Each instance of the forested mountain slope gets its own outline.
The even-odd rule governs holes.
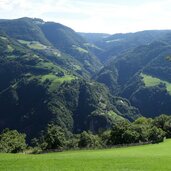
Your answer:
[[[23,18],[12,20],[0,20],[0,130],[7,128],[16,129],[27,134],[28,140],[39,135],[49,122],[59,126],[64,130],[73,133],[79,133],[85,130],[87,131],[98,132],[109,129],[115,123],[121,120],[127,120],[132,121],[141,116],[153,117],[163,113],[167,114],[171,114],[171,44],[171,31],[167,30],[155,31],[145,31],[134,33],[108,35],[110,34],[77,33],[70,28],[61,24],[52,22],[45,22],[40,19]]]
[[[141,115],[138,109],[132,106],[128,100],[120,97],[113,97],[106,88],[105,86],[91,79],[91,78],[102,66],[98,59],[87,47],[84,38],[69,28],[57,23],[45,22],[39,19],[22,18],[14,20],[0,20],[0,130],[7,128],[16,129],[27,134],[28,140],[39,135],[41,131],[46,127],[49,122],[60,126],[65,130],[74,133],[78,133],[84,130],[95,132],[107,129],[114,123],[120,120],[126,119],[133,120]]]
[[[161,40],[164,41],[167,39],[168,39],[169,35],[171,32],[170,30],[151,30],[147,31],[142,31],[134,33],[116,34],[112,35],[100,34],[83,34],[82,32],[83,37],[85,37],[88,42],[95,45],[96,48],[95,47],[96,51],[93,51],[96,55],[101,61],[102,63],[106,63],[109,59],[117,58],[119,54],[120,55],[129,51],[133,50],[133,49],[142,45],[146,45],[150,44],[155,41]],[[97,48],[97,46],[99,50],[97,52]],[[90,37],[91,35],[91,39]]]
[[[164,113],[170,114],[171,109],[169,106],[171,98],[170,90],[171,80],[171,64],[168,59],[169,59],[171,52],[171,47],[169,42],[165,41],[160,41],[158,42],[154,42],[148,45],[143,45],[138,47],[131,51],[119,56],[106,65],[97,75],[95,79],[98,81],[103,83],[107,85],[113,94],[122,96],[130,100],[132,104],[139,108],[142,114],[149,117],[155,116]]]

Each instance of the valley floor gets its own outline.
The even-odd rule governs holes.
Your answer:
[[[117,148],[113,149],[97,150],[93,150],[71,151],[54,153],[42,154],[38,155],[14,154],[0,154],[0,171],[170,171],[171,169],[171,139],[167,140],[163,143],[152,145],[147,145],[131,147]]]

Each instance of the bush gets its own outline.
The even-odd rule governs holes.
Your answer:
[[[111,131],[111,134],[110,139],[111,145],[116,145],[123,144],[125,143],[123,135],[127,129],[131,126],[130,125],[127,121],[121,121],[123,122],[116,123],[113,127]]]
[[[149,140],[150,141],[153,143],[156,143],[163,142],[165,136],[165,132],[160,128],[158,128],[155,126],[153,126],[150,131]]]
[[[156,143],[161,142],[163,141],[166,134],[165,135],[165,131],[160,128],[155,126],[153,120],[142,117],[138,119],[135,122],[131,123],[125,121],[118,123],[116,123],[113,127],[111,131],[110,141],[111,145],[115,145],[126,144],[145,142],[152,143]],[[170,127],[171,129],[171,124],[168,123],[168,127]],[[166,126],[167,121],[166,123],[162,124]],[[169,130],[167,127],[167,131]]]
[[[65,146],[66,142],[66,138],[64,130],[60,127],[56,125],[52,124],[49,124],[46,130],[43,135],[39,140],[39,144],[42,149],[45,150],[51,150],[55,149],[58,150],[62,150]]]
[[[100,135],[101,140],[102,142],[102,146],[104,147],[108,147],[106,146],[111,145],[110,138],[111,134],[111,130],[109,130],[102,132]]]
[[[23,152],[26,148],[27,147],[25,139],[27,135],[19,133],[17,130],[13,130],[5,129],[0,136],[0,152],[13,153]]]
[[[159,116],[154,119],[154,125],[159,128],[160,128],[164,131],[166,132],[166,136],[167,138],[171,138],[171,116],[170,116],[163,114]]]
[[[75,135],[69,137],[69,138],[66,143],[66,148],[69,149],[78,149],[78,145],[80,136],[79,134],[75,134]]]
[[[101,141],[98,135],[94,135],[90,132],[87,132],[85,131],[80,134],[80,138],[78,144],[79,148],[97,148],[101,147]]]
[[[122,137],[123,135],[123,143],[125,144],[138,143],[139,141],[139,133],[136,131],[130,128],[131,129],[126,130],[123,134]]]

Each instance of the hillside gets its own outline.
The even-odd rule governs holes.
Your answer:
[[[99,58],[102,63],[104,63],[108,62],[108,60],[115,58],[116,58],[120,55],[129,51],[131,51],[136,48],[142,45],[148,45],[155,41],[161,40],[164,41],[170,36],[168,36],[171,32],[170,30],[146,30],[148,31],[143,31],[132,33],[126,33],[124,34],[120,33],[112,35],[98,34],[82,34],[86,39],[89,43],[93,44],[100,49],[102,50],[100,51],[93,51],[98,58]],[[91,37],[91,38],[88,37],[92,36]]]
[[[0,31],[1,35],[6,35],[12,38],[19,40],[21,40],[20,43],[40,43],[41,48],[47,49],[46,45],[47,46],[50,47],[54,47],[62,52],[63,52],[68,55],[77,60],[77,62],[81,62],[82,68],[83,68],[89,73],[87,74],[92,74],[96,71],[101,67],[101,65],[97,58],[89,52],[84,44],[85,42],[83,38],[73,30],[63,25],[57,23],[49,22],[44,22],[43,20],[39,19],[23,18],[19,18],[21,19],[11,20],[1,20],[0,25]],[[24,42],[24,41],[28,41],[29,42]],[[21,41],[24,40],[23,42]]]
[[[82,64],[85,69],[90,73],[88,74],[94,74],[101,66],[101,64],[97,57],[92,54],[85,45],[85,40],[78,34],[73,30],[72,29],[60,24],[51,22],[47,22],[41,25],[40,26],[40,27],[42,30],[47,39],[55,48],[59,49],[63,52],[68,54],[72,56]]]
[[[155,30],[124,34],[114,34],[114,35],[90,33],[77,33],[70,28],[59,23],[48,22],[35,18],[21,18],[13,20],[0,20],[0,105],[0,131],[6,128],[16,129],[27,134],[28,141],[33,138],[39,136],[41,131],[45,129],[48,124],[52,123],[61,127],[67,132],[74,133],[80,133],[85,130],[95,133],[111,128],[111,126],[121,120],[133,121],[141,116],[154,117],[163,114],[171,114],[171,64],[170,60],[171,52],[170,30]]]
[[[140,109],[140,111],[144,116],[151,117],[164,113],[170,114],[171,109],[169,106],[171,96],[170,93],[170,73],[171,63],[167,59],[171,54],[169,42],[165,41],[166,42],[154,42],[148,45],[143,45],[138,47],[131,51],[119,56],[106,65],[97,75],[95,78],[98,81],[107,85],[113,94],[122,96],[130,100],[131,103]]]
[[[74,133],[79,133],[84,130],[96,132],[110,128],[112,124],[125,118],[130,120],[134,120],[141,115],[138,109],[132,106],[127,99],[119,97],[113,97],[106,88],[105,86],[92,80],[91,77],[96,71],[100,69],[101,65],[97,58],[89,50],[85,45],[85,40],[78,34],[71,29],[58,23],[45,22],[39,19],[22,18],[14,20],[1,20],[0,25],[1,34],[0,35],[0,92],[0,131],[5,128],[16,129],[27,134],[28,141],[33,138],[39,135],[42,130],[44,130],[48,123],[53,123],[60,126],[65,130]]]

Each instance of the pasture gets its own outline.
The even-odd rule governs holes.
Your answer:
[[[163,143],[151,145],[146,145],[130,147],[117,148],[98,150],[87,150],[69,151],[53,153],[32,155],[30,154],[0,154],[0,171],[171,171],[171,140],[167,140]]]

